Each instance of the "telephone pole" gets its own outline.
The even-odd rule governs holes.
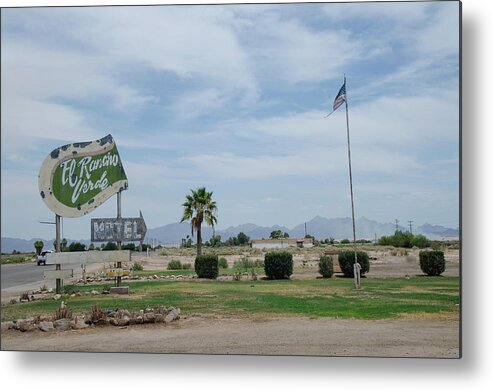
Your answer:
[[[397,233],[398,229],[398,221],[399,223],[398,219],[395,219],[395,230]]]
[[[415,221],[410,220],[408,221],[409,225],[409,229],[411,234],[412,234],[412,223]]]

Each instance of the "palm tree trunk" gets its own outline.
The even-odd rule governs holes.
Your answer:
[[[200,222],[197,226],[197,256],[203,255],[202,254],[202,243],[201,228],[201,224]]]

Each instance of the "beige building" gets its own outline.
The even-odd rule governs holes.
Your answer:
[[[249,243],[251,248],[258,248],[262,249],[265,248],[270,249],[274,249],[292,247],[297,247],[301,248],[305,247],[308,248],[313,247],[313,238],[283,238],[281,239],[269,239],[251,240]]]

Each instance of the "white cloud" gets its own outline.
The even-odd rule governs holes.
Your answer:
[[[184,160],[193,163],[198,172],[202,172],[206,177],[234,179],[258,179],[280,177],[312,177],[320,175],[339,175],[347,173],[347,149],[342,147],[310,148],[306,147],[289,154],[275,155],[241,156],[230,153],[204,154],[184,158]],[[403,152],[390,152],[389,150],[375,147],[369,149],[358,147],[353,149],[352,157],[354,169],[364,173],[376,173],[395,174],[419,170],[423,167],[415,161],[414,157]]]
[[[304,82],[313,82],[340,77],[345,67],[352,61],[360,59],[362,54],[364,45],[361,40],[357,39],[347,30],[312,30],[295,18],[283,18],[274,12],[261,15],[256,19],[252,28],[247,30],[249,39],[243,38],[248,44],[248,50],[255,64],[256,74],[265,80],[281,80],[289,85]]]
[[[371,145],[378,146],[387,145],[403,147],[410,149],[439,139],[457,140],[458,132],[458,91],[446,90],[431,95],[415,96],[383,96],[374,100],[352,106],[350,101],[349,118],[352,145]],[[318,144],[330,146],[346,145],[346,119],[343,105],[336,112],[326,119],[326,111],[309,111],[241,121],[228,121],[217,128],[224,133],[234,133],[243,137],[267,144],[286,141],[293,149],[308,144]]]
[[[91,23],[73,33],[79,40],[94,47],[116,62],[127,63],[141,63],[148,64],[158,70],[170,71],[184,79],[196,77],[221,83],[229,88],[233,86],[244,91],[246,95],[257,96],[257,86],[254,78],[249,69],[246,56],[238,42],[230,23],[234,24],[232,13],[223,7],[144,7],[140,8],[119,8],[88,10],[83,13],[90,18]]]
[[[212,88],[211,89],[201,90],[189,93],[183,95],[174,103],[173,108],[179,117],[189,119],[193,119],[208,112],[222,107],[229,99],[228,97],[224,95],[218,89]]]
[[[327,17],[335,21],[346,21],[352,19],[374,19],[390,21],[399,24],[415,24],[424,20],[428,16],[429,5],[424,2],[369,2],[367,3],[360,3],[356,5],[351,3],[341,4],[325,4],[322,9]]]

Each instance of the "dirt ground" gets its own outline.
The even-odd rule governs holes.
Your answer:
[[[458,316],[438,317],[417,316],[398,319],[369,321],[325,318],[289,317],[267,317],[227,318],[215,316],[188,316],[184,312],[180,320],[171,324],[152,324],[120,328],[110,327],[93,327],[86,329],[47,333],[39,331],[22,333],[11,329],[1,333],[1,350],[58,351],[111,352],[229,354],[350,356],[459,358],[460,333]],[[370,273],[366,277],[401,277],[421,274],[416,254],[410,253],[406,256],[394,256],[376,253],[371,263]],[[294,257],[299,271],[294,277],[298,278],[313,277],[317,274],[316,260],[309,257]],[[458,250],[446,253],[447,267],[444,276],[458,276],[460,271]],[[146,269],[163,269],[169,260],[158,256],[139,259]],[[227,258],[232,265],[235,258]],[[299,269],[304,260],[305,266]]]
[[[457,320],[449,319],[418,319],[369,321],[323,318],[219,318],[199,316],[179,320],[171,325],[155,324],[118,328],[106,327],[48,333],[34,332],[26,333],[10,330],[2,333],[1,344],[2,350],[59,351],[108,352],[223,354],[345,356],[459,358],[459,324]]]

